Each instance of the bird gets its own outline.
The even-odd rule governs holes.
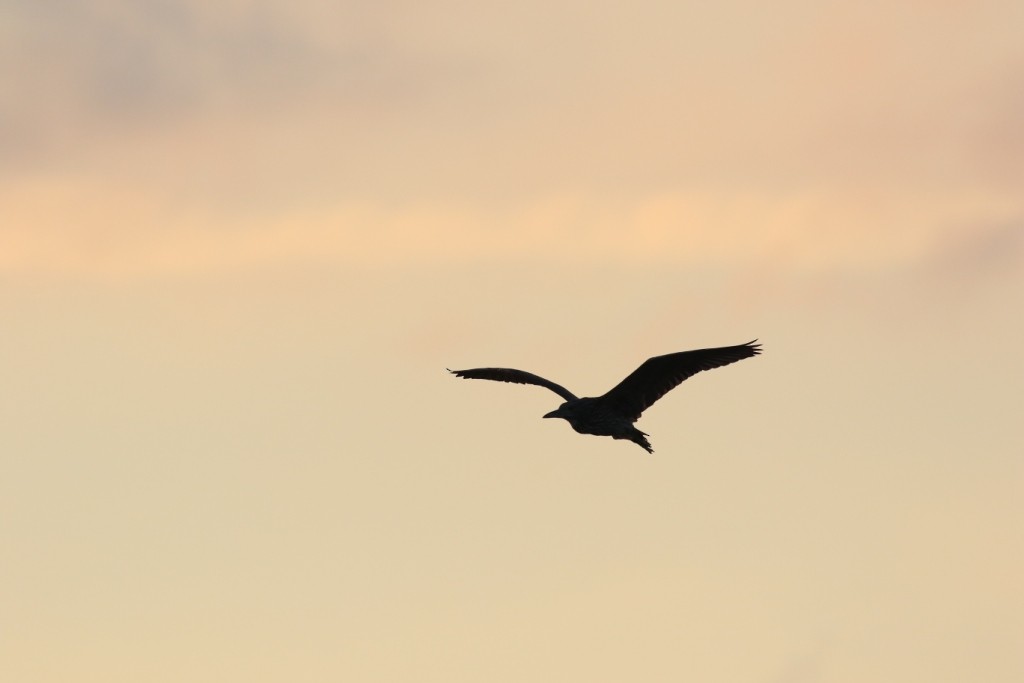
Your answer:
[[[646,434],[633,426],[644,411],[680,383],[699,372],[724,366],[760,354],[762,346],[755,340],[740,345],[684,351],[649,358],[618,384],[600,397],[578,397],[561,385],[529,372],[507,368],[480,368],[448,371],[458,377],[468,379],[483,379],[510,383],[536,385],[549,389],[566,400],[557,409],[546,414],[543,418],[560,418],[566,420],[577,433],[612,437],[618,440],[629,440],[650,453],[654,452]]]

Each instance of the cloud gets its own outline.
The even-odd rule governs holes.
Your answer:
[[[584,194],[553,194],[533,202],[511,206],[436,201],[400,206],[368,202],[343,201],[275,212],[246,213],[234,207],[182,202],[147,185],[108,184],[74,179],[61,184],[48,179],[8,189],[5,204],[7,221],[0,231],[0,272],[74,273],[102,277],[136,277],[313,264],[370,267],[467,262],[531,262],[570,265],[618,264],[761,268],[806,270],[896,268],[912,265],[934,249],[941,227],[986,217],[992,222],[1020,207],[1002,197],[979,192],[940,196],[715,193],[711,192],[671,192],[626,199]],[[976,262],[1006,253],[1006,242],[1019,245],[1019,232],[1010,233],[995,243],[979,242],[972,247]]]
[[[992,70],[1017,62],[1001,8],[926,11],[916,32],[917,12],[897,11],[890,22],[878,22],[874,7],[838,10],[795,3],[743,13],[747,21],[734,22],[737,5],[692,8],[654,3],[603,10],[580,2],[520,4],[508,9],[443,2],[428,9],[410,2],[297,3],[65,0],[58,6],[22,3],[11,8],[0,49],[0,193],[5,207],[0,268],[7,272],[70,272],[122,277],[314,262],[375,265],[491,260],[688,265],[743,264],[770,278],[777,269],[901,267],[931,253],[952,225],[1004,225],[1024,212],[1015,182],[996,182],[972,162],[981,120],[991,120],[993,166],[1010,164],[1004,178],[1015,179],[1017,100],[993,89]]]
[[[404,162],[453,191],[468,185],[530,186],[531,191],[549,191],[552,183],[604,184],[608,188],[711,182],[785,186],[831,181],[923,183],[956,165],[969,113],[985,106],[975,100],[975,84],[1018,51],[1003,38],[1005,21],[998,10],[948,11],[894,10],[890,21],[880,21],[874,4],[862,9],[809,8],[806,3],[688,8],[654,2],[609,9],[575,1],[553,3],[526,2],[504,8],[443,1],[427,7],[399,0],[369,3],[146,0],[135,2],[64,0],[58,4],[15,3],[6,16],[7,33],[0,43],[0,132],[7,166],[38,154],[60,164],[72,150],[143,127],[153,136],[168,135],[195,119],[274,120],[314,156],[325,138],[365,137],[375,143],[356,150],[358,164],[369,167],[390,141],[410,151]],[[351,154],[346,144],[331,151]]]
[[[977,280],[1009,274],[1024,274],[1024,216],[1018,216],[1011,220],[996,223],[976,225],[951,232],[938,244],[934,254],[928,261],[928,270],[932,275],[957,280]]]
[[[117,139],[127,128],[166,131],[191,120],[229,115],[248,119],[272,117],[289,108],[300,111],[306,103],[326,103],[339,110],[351,107],[389,108],[405,104],[449,69],[441,58],[393,41],[382,12],[387,6],[301,2],[277,6],[261,2],[201,3],[192,1],[148,0],[137,2],[66,0],[58,4],[16,3],[6,11],[0,51],[0,76],[6,85],[0,92],[0,149],[7,159],[0,166],[16,167],[18,161],[61,155],[102,135]]]
[[[981,118],[973,135],[974,147],[973,161],[980,174],[991,182],[1015,191],[1024,185],[1024,62],[1015,65],[1000,76],[987,94],[987,98],[991,103]]]

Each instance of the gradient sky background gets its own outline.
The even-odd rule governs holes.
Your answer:
[[[1004,1],[626,3],[612,7],[577,0],[500,2],[0,1],[0,670],[18,683],[421,681],[700,681],[704,683],[1014,683],[1024,678],[1024,3]],[[540,388],[454,380],[443,369],[496,364],[531,369],[586,395],[602,393],[649,355],[759,339],[765,355],[691,379],[643,416],[656,454],[539,419],[560,400]]]

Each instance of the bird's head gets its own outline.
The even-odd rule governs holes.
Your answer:
[[[559,408],[544,415],[543,418],[560,418],[568,420],[572,412],[572,407],[570,402],[564,402]]]

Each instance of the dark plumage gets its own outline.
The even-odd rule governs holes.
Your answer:
[[[721,367],[760,353],[760,346],[755,340],[741,345],[679,352],[650,358],[617,385],[601,396],[579,398],[560,385],[528,372],[504,368],[483,368],[449,371],[461,378],[481,379],[542,386],[551,390],[566,400],[558,409],[542,416],[546,418],[564,418],[578,433],[609,436],[632,441],[653,454],[653,450],[644,433],[635,428],[633,424],[647,408],[686,379],[701,371]]]

